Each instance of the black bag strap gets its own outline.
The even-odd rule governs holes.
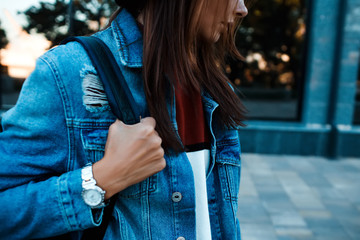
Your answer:
[[[150,116],[146,109],[140,112],[141,108],[136,103],[133,97],[121,71],[113,55],[108,47],[101,39],[91,36],[85,37],[70,37],[63,41],[62,44],[73,41],[80,43],[86,51],[92,62],[103,84],[106,95],[111,109],[115,116],[127,124],[134,124],[139,122],[141,117],[145,117]]]
[[[110,50],[103,41],[98,38],[91,36],[86,37],[70,37],[63,41],[62,44],[73,41],[80,43],[86,51],[92,62],[103,84],[106,95],[111,109],[115,116],[126,124],[134,124],[139,122],[141,118],[149,116],[147,110],[140,112],[140,108],[137,106],[119,67],[113,55]],[[103,239],[108,225],[111,218],[115,203],[116,197],[113,197],[107,207],[104,208],[103,216],[101,225],[98,227],[88,229],[84,231],[82,239],[86,240],[91,239]]]

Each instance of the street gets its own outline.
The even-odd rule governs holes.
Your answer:
[[[275,155],[242,154],[242,176],[239,197],[238,217],[240,221],[243,240],[297,240],[301,239],[312,240],[360,240],[360,159],[351,159],[331,160],[321,157],[291,156]]]

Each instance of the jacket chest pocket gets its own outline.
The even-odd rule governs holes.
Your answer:
[[[95,163],[103,158],[105,151],[105,147],[108,133],[108,129],[83,129],[81,132],[81,137],[83,146],[87,160],[87,162]],[[152,192],[156,191],[157,179],[157,175],[154,175],[141,182],[128,187],[119,193],[117,197],[124,198],[139,198]]]
[[[240,154],[239,147],[239,143],[237,139],[235,140],[230,140],[225,142],[218,145],[218,152],[216,156],[216,163],[218,168],[219,174],[219,178],[221,186],[223,197],[227,200],[236,201],[237,203],[240,184],[241,166]]]
[[[94,163],[102,159],[104,155],[105,151],[105,147],[108,133],[108,129],[83,129],[81,132],[81,137],[84,150],[87,161],[88,162]]]

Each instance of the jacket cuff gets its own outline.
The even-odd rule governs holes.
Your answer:
[[[73,171],[63,174],[59,177],[59,194],[60,199],[59,203],[61,204],[62,214],[69,224],[70,228],[70,231],[82,230],[98,226],[101,224],[103,213],[103,208],[95,209],[91,209],[83,200],[81,195],[82,189],[81,168]]]

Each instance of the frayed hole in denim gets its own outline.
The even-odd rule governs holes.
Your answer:
[[[93,112],[106,111],[110,110],[110,107],[102,84],[100,80],[97,75],[90,73],[88,73],[84,75],[82,85],[82,89],[84,94],[83,97],[83,102],[87,110]]]

